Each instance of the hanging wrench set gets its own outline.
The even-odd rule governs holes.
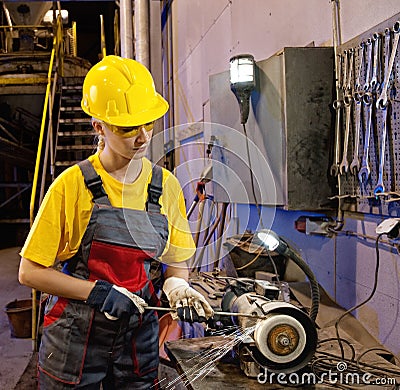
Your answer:
[[[381,25],[338,47],[337,53],[337,98],[332,104],[336,114],[333,159],[330,171],[331,176],[340,176],[341,183],[339,197],[349,200],[349,204],[357,204],[357,211],[363,212],[400,215],[400,93],[400,16],[396,16]]]

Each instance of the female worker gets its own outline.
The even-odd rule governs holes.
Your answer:
[[[168,171],[152,164],[144,157],[151,138],[154,121],[164,115],[168,109],[168,104],[155,90],[152,76],[144,66],[134,60],[112,56],[108,56],[90,69],[83,84],[82,109],[92,117],[92,125],[99,138],[98,152],[82,162],[64,171],[52,184],[43,201],[21,253],[19,279],[21,283],[51,295],[46,305],[39,356],[39,389],[101,389],[147,389],[156,385],[158,362],[158,320],[155,312],[145,307],[157,305],[158,299],[149,277],[150,261],[159,258],[167,265],[163,290],[182,320],[199,321],[212,316],[213,312],[206,300],[187,284],[188,273],[184,263],[194,253],[194,245],[185,214],[185,207],[180,186],[176,178]]]

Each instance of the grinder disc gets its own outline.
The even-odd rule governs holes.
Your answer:
[[[306,343],[306,333],[301,323],[296,319],[288,315],[276,313],[272,313],[263,320],[257,323],[254,335],[254,340],[259,351],[268,359],[277,363],[288,363],[296,359],[304,350]]]

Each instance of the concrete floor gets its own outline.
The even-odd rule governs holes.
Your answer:
[[[16,338],[11,336],[11,328],[9,324],[8,316],[5,311],[6,305],[15,300],[26,299],[30,299],[31,291],[29,288],[20,285],[17,279],[18,267],[20,258],[18,254],[20,248],[9,248],[0,250],[0,305],[2,309],[2,313],[0,316],[0,389],[5,390],[23,389],[15,386],[24,372],[32,356],[32,342],[30,338]]]
[[[31,289],[20,285],[17,278],[19,262],[20,258],[18,254],[19,248],[0,249],[0,304],[3,309],[0,318],[0,390],[27,390],[36,389],[36,360],[33,356],[32,343],[31,338],[16,338],[11,336],[11,328],[9,323],[8,316],[5,312],[5,308],[7,304],[15,300],[30,299],[31,293]],[[165,378],[166,383],[174,381],[177,376],[175,369],[169,367],[161,364],[160,367],[159,378]],[[181,390],[186,388],[180,381],[175,384],[175,390]],[[320,311],[322,314],[323,304]],[[265,387],[268,388],[276,388],[274,387]],[[382,389],[387,387],[383,386]]]

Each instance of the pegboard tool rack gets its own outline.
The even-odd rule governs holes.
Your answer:
[[[400,32],[395,32],[397,24],[400,20],[400,14],[397,14],[353,39],[337,47],[337,58],[340,63],[338,75],[339,88],[341,93],[338,99],[341,107],[340,146],[340,162],[343,162],[343,154],[345,147],[346,113],[343,102],[343,95],[351,96],[351,116],[347,158],[349,170],[345,173],[342,166],[340,191],[338,195],[343,201],[343,209],[365,213],[395,216],[400,216],[400,42],[398,45],[387,90],[388,104],[385,108],[376,108],[376,102],[381,97],[382,87],[387,71],[384,66],[390,67],[389,60],[396,37]],[[369,161],[370,175],[366,181],[366,175],[358,175],[359,169],[352,173],[350,167],[357,141],[359,146],[358,158],[361,167],[364,154],[365,136],[368,124],[368,106],[364,101],[371,101],[371,131],[369,141]],[[384,189],[377,189],[379,176],[380,156],[384,119],[387,112],[387,133],[384,158],[382,182]],[[356,101],[354,97],[361,99],[361,114],[359,139],[355,141],[356,119]],[[374,71],[374,49],[377,44],[378,51],[376,75],[379,86],[374,90],[370,84]],[[368,50],[371,50],[371,61],[369,61]],[[390,42],[386,35],[390,32]],[[368,96],[364,97],[367,92]]]

